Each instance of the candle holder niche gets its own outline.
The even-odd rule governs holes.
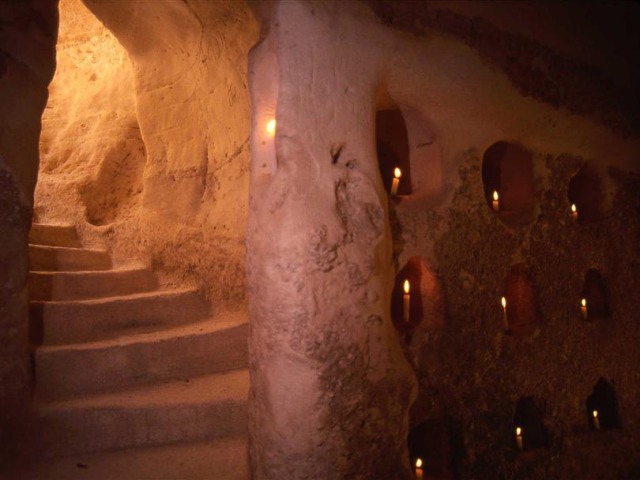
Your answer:
[[[609,303],[609,297],[605,280],[601,273],[595,268],[587,270],[580,298],[580,306],[582,318],[586,320],[592,320],[600,318],[607,318],[611,316],[611,311]]]
[[[586,163],[570,181],[568,189],[568,199],[569,201],[568,212],[570,211],[573,218],[579,224],[583,225],[596,223],[604,217],[602,204],[603,204],[604,195],[602,189],[601,177],[597,170],[590,164]]]
[[[532,153],[522,146],[514,143],[500,141],[490,146],[483,155],[482,168],[482,176],[485,199],[489,208],[498,215],[501,221],[510,226],[524,225],[531,222],[534,216],[535,196]]]
[[[388,108],[376,111],[376,145],[379,168],[383,181],[385,191],[391,192],[393,179],[398,177],[396,195],[410,195],[412,191],[411,168],[409,152],[409,143],[407,129],[403,114],[397,106],[388,104]],[[396,168],[400,170],[400,177],[395,176]]]
[[[616,429],[621,428],[621,424],[618,409],[617,397],[613,386],[603,378],[600,378],[594,387],[591,395],[587,398],[586,405],[586,409],[587,419],[590,430],[597,430]]]
[[[512,434],[515,448],[520,451],[528,451],[543,448],[548,448],[550,444],[548,430],[544,423],[544,413],[546,409],[546,405],[544,400],[531,396],[522,397],[518,400],[513,420]]]
[[[500,299],[501,316],[502,320],[501,323],[504,330],[513,335],[519,337],[525,337],[532,334],[540,324],[540,318],[537,300],[534,286],[530,278],[529,268],[525,263],[520,263],[512,266],[508,275],[505,281],[503,301]]]
[[[423,479],[454,479],[453,457],[454,445],[450,418],[442,417],[443,418],[428,419],[411,429],[408,441],[411,464],[415,474],[416,462],[419,458],[421,464],[420,468]],[[420,478],[418,474],[415,478]]]
[[[394,324],[399,331],[412,332],[422,321],[424,317],[424,309],[422,293],[423,275],[423,268],[421,260],[417,257],[412,257],[396,276],[391,299],[391,316]]]

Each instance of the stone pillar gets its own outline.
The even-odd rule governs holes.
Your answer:
[[[357,2],[282,1],[273,11],[268,36],[252,51],[249,70],[253,109],[252,170],[247,269],[250,306],[250,460],[253,479],[274,479],[409,478],[407,449],[408,409],[415,396],[416,380],[401,351],[390,320],[390,295],[394,278],[387,200],[378,171],[375,148],[375,98],[380,76],[376,62],[370,58],[366,27],[359,30],[360,19],[371,20],[369,12]],[[271,156],[263,111],[277,95],[275,160]],[[278,75],[271,75],[268,68],[279,68]],[[265,78],[273,83],[271,89],[264,87]]]
[[[33,193],[38,171],[38,145],[40,130],[40,119],[46,103],[47,89],[55,68],[55,49],[57,26],[57,2],[32,0],[23,2],[0,2],[0,312],[0,464],[16,451],[19,441],[18,434],[27,417],[30,400],[31,373],[29,352],[27,279],[28,275],[28,232],[30,227],[33,202]]]

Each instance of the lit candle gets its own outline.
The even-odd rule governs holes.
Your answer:
[[[600,424],[597,410],[595,410],[592,412],[593,418],[593,422],[595,430],[600,430]]]
[[[494,191],[493,194],[493,200],[492,205],[493,211],[498,212],[499,210],[499,196],[497,191]]]
[[[503,313],[503,324],[505,331],[509,331],[509,326],[507,314],[507,302],[505,296],[501,297],[501,302]]]
[[[575,204],[572,204],[571,207],[571,214],[573,218],[577,221],[578,219],[578,215],[577,208]]]
[[[517,447],[521,452],[523,449],[523,445],[522,428],[517,426],[515,430],[516,434],[516,441]]]
[[[266,131],[269,136],[272,137],[275,135],[276,127],[276,119],[272,119],[267,122],[266,127]]]
[[[403,319],[405,323],[409,323],[410,319],[410,284],[408,280],[405,280],[404,284],[403,307]]]
[[[423,467],[422,469],[423,464],[422,460],[419,458],[417,458],[415,464],[415,474],[416,480],[423,480]]]
[[[399,168],[395,168],[394,171],[394,177],[392,181],[391,191],[391,195],[393,196],[397,195],[397,192],[399,184],[399,180],[401,176],[402,172]]]
[[[580,306],[582,317],[586,320],[588,316],[587,303],[586,299],[582,297],[581,302],[581,308]]]

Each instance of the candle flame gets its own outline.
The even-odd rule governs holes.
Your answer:
[[[597,419],[598,417],[598,412],[599,411],[595,410],[592,412],[594,419]]]
[[[522,431],[521,427],[516,427],[516,436],[521,436],[522,432]]]
[[[407,294],[409,294],[410,290],[410,284],[408,280],[406,280],[405,279],[403,289],[404,287],[404,292]]]
[[[394,171],[394,177],[399,179],[401,177],[402,173],[400,169],[401,168],[395,168]]]
[[[586,307],[587,306],[587,302],[585,298],[582,298],[581,301],[581,305],[582,307]]]
[[[506,298],[504,297],[505,296],[501,297],[501,304],[504,310],[506,307],[506,303],[507,305]]]
[[[422,460],[419,458],[417,458],[415,464],[416,468],[421,468],[423,464]]]
[[[271,136],[274,136],[276,128],[276,120],[274,119],[272,119],[268,121],[266,125],[266,129],[267,133]]]
[[[574,214],[575,213],[577,212],[577,208],[575,204],[572,204],[571,206],[571,210]]]
[[[493,199],[494,201],[498,201],[499,200],[499,196],[497,191],[494,191],[493,194]]]

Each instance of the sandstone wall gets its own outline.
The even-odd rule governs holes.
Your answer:
[[[104,244],[115,252],[117,262],[150,260],[167,285],[191,282],[203,285],[215,305],[234,308],[244,303],[243,257],[248,188],[249,100],[245,81],[247,52],[257,37],[257,25],[244,3],[195,1],[131,2],[86,2],[90,12],[77,0],[61,3],[62,33],[59,45],[60,66],[53,84],[42,142],[45,161],[36,206],[44,220],[75,222],[88,243]]]
[[[368,2],[379,17],[354,2],[306,2],[280,2],[272,18],[269,37],[255,51],[250,63],[258,69],[278,69],[279,84],[259,89],[259,78],[252,78],[253,114],[251,211],[248,235],[248,277],[251,314],[251,457],[255,478],[395,478],[407,474],[403,471],[406,413],[413,397],[407,394],[411,377],[393,352],[401,344],[419,379],[420,393],[411,413],[411,427],[430,419],[450,425],[451,453],[458,474],[473,478],[519,475],[546,478],[581,476],[592,467],[603,473],[615,467],[622,476],[633,468],[638,448],[635,433],[639,380],[631,366],[638,362],[637,338],[632,317],[638,301],[624,289],[637,284],[637,179],[638,161],[637,110],[624,102],[624,90],[594,65],[575,60],[547,45],[503,31],[484,19],[473,20],[453,11],[435,12],[418,2]],[[484,194],[481,173],[482,155],[495,141],[517,142],[533,152],[534,209],[531,223],[518,227],[493,214]],[[387,204],[375,157],[374,111],[395,103],[403,113],[409,134],[414,195]],[[499,300],[510,268],[521,263],[526,264],[540,308],[541,324],[526,335],[503,335]],[[426,319],[409,335],[391,330],[390,301],[396,273],[416,256],[422,262],[425,281],[420,287]],[[571,223],[568,182],[588,160],[602,180],[606,221],[591,227]],[[517,456],[512,432],[516,400],[527,395],[542,399],[552,442],[549,448]],[[624,430],[599,437],[589,434],[584,402],[600,376],[614,381],[625,420]],[[617,310],[610,319],[592,323],[581,322],[578,302],[585,271],[597,267],[607,276]],[[277,122],[274,160],[264,133],[264,121],[274,103]],[[604,455],[595,453],[611,442]]]

